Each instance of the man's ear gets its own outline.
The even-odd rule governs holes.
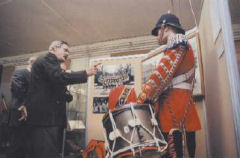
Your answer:
[[[164,32],[168,32],[169,31],[169,27],[165,27],[164,30]]]

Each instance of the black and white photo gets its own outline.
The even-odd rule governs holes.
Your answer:
[[[106,113],[108,110],[108,97],[94,97],[93,100],[93,113]]]
[[[99,67],[99,72],[95,75],[94,86],[94,94],[95,96],[102,95],[108,95],[111,89],[116,87],[122,84],[127,85],[134,85],[134,75],[133,66],[129,63],[122,63],[124,64],[108,65],[103,65]]]

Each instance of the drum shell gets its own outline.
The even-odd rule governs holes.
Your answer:
[[[133,121],[134,117],[133,112],[131,109],[131,104],[127,104],[120,108],[114,109],[112,112],[113,118],[116,124],[117,129],[120,131],[121,135],[127,139],[127,140],[131,140],[131,136],[133,132],[133,135],[132,144],[136,145],[136,146],[144,144],[146,144],[146,141],[154,140],[153,139],[152,135],[147,132],[143,127],[147,128],[152,134],[154,129],[151,120],[152,116],[149,105],[143,104],[136,104],[132,105],[136,114],[137,118],[139,119],[143,126],[140,126],[139,126],[138,130],[133,131],[134,128],[129,126],[128,122],[132,119]],[[107,140],[110,148],[111,150],[113,146],[113,141],[109,139],[109,135],[113,130],[113,128],[111,120],[108,113],[104,116],[103,123],[103,127],[105,128]],[[115,152],[121,149],[123,149],[129,146],[129,145],[130,144],[120,137],[119,136],[116,140],[116,144],[114,149],[113,152]],[[155,129],[155,133],[154,133],[157,138],[161,138],[159,131]],[[152,148],[147,150],[155,150],[156,152],[157,148],[155,147],[150,147]]]

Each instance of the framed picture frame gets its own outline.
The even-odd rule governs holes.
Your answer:
[[[197,32],[193,32],[195,33],[190,34],[187,36],[188,40],[192,47],[194,53],[195,63],[195,82],[193,91],[193,95],[197,97],[201,97],[204,96],[205,92],[204,91],[204,81],[203,77],[202,60],[201,55],[200,42],[200,38],[198,33]]]
[[[103,114],[107,112],[108,112],[108,104],[109,94],[111,90],[120,85],[128,85],[134,87],[140,87],[141,80],[137,77],[135,76],[141,76],[140,67],[141,60],[147,56],[143,55],[129,55],[131,56],[115,57],[108,57],[104,58],[92,59],[90,62],[91,66],[97,63],[101,63],[102,64],[98,66],[98,72],[92,79],[89,85],[90,88],[89,95],[90,96],[89,101],[91,107],[90,111],[95,114]]]
[[[204,85],[202,67],[202,63],[200,47],[200,41],[198,32],[196,30],[186,34],[188,41],[191,45],[194,53],[195,63],[195,82],[193,92],[194,97],[200,97],[204,96]],[[161,46],[156,49],[149,52],[147,57],[145,58],[141,61],[142,79],[142,84],[143,84],[148,80],[151,73],[153,73],[153,72],[157,66],[160,60],[164,55],[164,51],[166,48],[166,46]]]
[[[132,64],[130,63],[117,63],[117,62],[114,64],[103,64],[99,66],[99,70],[97,74],[96,73],[94,81],[93,106],[93,113],[106,113],[108,110],[108,96],[110,92],[110,90],[122,84],[127,85],[134,85],[134,69]]]

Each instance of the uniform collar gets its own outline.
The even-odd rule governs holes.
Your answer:
[[[185,35],[181,34],[171,34],[168,38],[167,44],[167,48],[169,49],[174,48],[178,45],[181,44],[187,45],[187,39]]]

